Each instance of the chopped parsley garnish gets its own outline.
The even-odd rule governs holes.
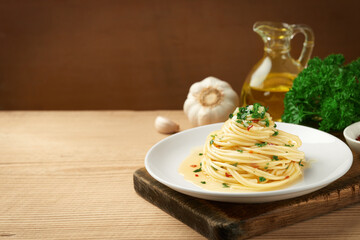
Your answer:
[[[259,112],[257,111],[259,111],[259,107],[262,106],[258,103],[254,103],[253,105],[253,109],[251,117],[254,118],[260,118],[261,116]]]
[[[229,188],[230,186],[226,183],[222,183],[224,189],[225,188]]]
[[[235,150],[238,152],[242,153],[244,151],[242,150]]]
[[[292,144],[285,144],[285,146],[290,147],[294,147],[294,145]]]
[[[239,119],[240,120],[246,120],[246,118],[250,116],[251,118],[256,119],[264,119],[266,113],[268,109],[269,108],[266,108],[260,104],[259,103],[255,103],[252,105],[252,109],[249,109],[249,105],[248,105],[245,107],[240,107],[236,110],[238,110],[237,114],[236,112],[237,120],[240,123]],[[229,117],[231,116],[233,115],[229,115]]]
[[[218,135],[216,134],[212,135],[209,135],[213,138],[214,138]]]
[[[280,133],[277,131],[276,131],[272,134],[272,136],[276,136]]]
[[[199,156],[202,156],[203,154],[204,153],[199,153]]]
[[[300,166],[305,166],[301,163],[302,161],[301,159],[299,163]]]
[[[214,142],[213,138],[211,141],[210,139],[210,144],[211,146]]]
[[[259,147],[263,147],[267,145],[269,143],[266,142],[262,142],[264,143],[255,143],[255,145]]]
[[[269,127],[269,121],[267,117],[265,120],[265,123],[266,127]]]
[[[259,177],[259,182],[263,182],[267,180],[266,179],[265,177]]]
[[[206,181],[201,181],[202,184],[206,184]]]
[[[272,160],[278,161],[279,160],[278,156],[274,155],[272,158]]]
[[[289,168],[289,164],[285,169],[287,170]]]
[[[268,108],[268,107],[264,110],[266,111],[261,112],[260,114],[260,118],[263,119],[265,116],[265,114]]]
[[[235,163],[230,165],[234,165],[232,166],[237,167],[238,163],[237,162]]]
[[[230,113],[229,116],[230,119],[233,118],[233,113]]]
[[[202,168],[201,167],[197,169],[192,172],[198,172],[202,171]]]
[[[274,127],[275,129],[277,126],[275,122]]]
[[[218,169],[212,166],[211,166],[216,172]]]
[[[246,108],[244,107],[240,107],[242,108],[238,108],[237,119],[245,120],[246,118],[249,114],[247,107]]]
[[[268,166],[265,166],[264,169],[268,169]]]

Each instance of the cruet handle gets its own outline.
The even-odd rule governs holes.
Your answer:
[[[314,35],[312,29],[306,25],[300,24],[295,24],[290,26],[293,28],[293,33],[291,37],[292,39],[297,33],[301,33],[304,34],[305,38],[300,56],[297,61],[303,66],[301,67],[306,67],[306,65],[309,60],[311,56],[314,45]]]

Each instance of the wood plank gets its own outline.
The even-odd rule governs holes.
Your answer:
[[[51,239],[93,239],[166,240],[170,239],[183,240],[201,240],[206,239],[194,230],[161,210],[137,195],[133,185],[133,173],[144,165],[144,157],[151,146],[167,136],[157,133],[152,125],[157,115],[164,115],[179,122],[182,131],[191,127],[182,111],[93,111],[71,112],[53,111],[47,112],[20,111],[14,112],[0,111],[0,239]],[[307,239],[339,239],[356,240],[360,238],[360,203],[349,207],[264,234],[253,239],[281,240],[290,239],[294,240]]]
[[[179,193],[158,182],[149,175],[145,168],[138,169],[134,174],[134,188],[139,195],[171,215],[188,225],[201,234],[209,239],[217,240],[234,239],[244,239],[258,235],[314,217],[346,206],[360,201],[360,160],[358,155],[355,155],[355,161],[348,173],[338,180],[324,188],[312,193],[296,198],[267,203],[255,204],[247,204],[225,203],[205,200],[196,198]]]

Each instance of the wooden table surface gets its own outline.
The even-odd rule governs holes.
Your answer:
[[[144,165],[144,156],[151,146],[167,136],[156,132],[153,126],[154,119],[158,114],[178,120],[182,130],[191,127],[182,111],[95,111],[63,112],[46,111],[26,112],[22,111],[10,112],[0,112],[0,222],[0,239],[157,239],[205,239],[201,235],[138,196],[134,191],[132,179],[133,172]],[[253,238],[254,239],[360,239],[360,203],[310,220],[309,220]]]

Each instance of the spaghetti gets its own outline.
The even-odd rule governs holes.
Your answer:
[[[242,190],[259,191],[269,190],[282,187],[298,178],[302,175],[302,168],[305,163],[305,154],[297,149],[302,144],[300,139],[296,136],[277,129],[275,124],[264,106],[256,104],[236,109],[234,113],[230,114],[229,118],[224,124],[221,130],[213,132],[208,136],[204,147],[201,162],[202,170],[207,176],[220,183],[225,187]]]

